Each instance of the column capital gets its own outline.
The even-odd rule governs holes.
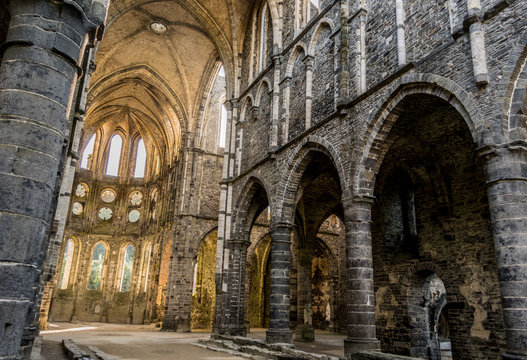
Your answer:
[[[484,160],[484,168],[487,181],[487,186],[497,182],[508,181],[527,181],[527,174],[525,170],[527,167],[527,141],[523,140],[517,140],[508,143],[496,145],[488,145],[481,147],[477,150],[478,155]]]
[[[275,231],[279,229],[286,229],[292,231],[295,227],[295,225],[289,222],[285,221],[281,221],[273,224],[271,224],[271,231]]]
[[[250,245],[250,241],[246,239],[229,239],[228,242],[234,250],[235,249],[241,249],[246,248]]]
[[[514,152],[518,152],[527,154],[527,141],[522,139],[521,140],[517,140],[506,143],[500,144],[493,144],[485,145],[480,147],[476,150],[478,155],[483,158],[490,158],[500,156],[505,156],[509,153]]]

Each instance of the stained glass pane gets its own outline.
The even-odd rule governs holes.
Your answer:
[[[132,271],[134,254],[134,247],[130,244],[126,249],[124,257],[123,264],[121,283],[120,291],[124,292],[129,291],[131,282]]]
[[[94,248],[92,261],[90,273],[88,286],[88,290],[96,290],[100,289],[105,253],[106,250],[104,245],[102,243],[98,243]]]
[[[66,289],[68,285],[72,264],[74,248],[74,242],[72,239],[68,239],[64,252],[61,270],[58,283],[59,285],[59,289]]]

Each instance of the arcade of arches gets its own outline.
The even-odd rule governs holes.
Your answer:
[[[210,330],[211,340],[250,335],[252,329],[265,331],[266,343],[313,342],[320,330],[346,335],[341,354],[350,359],[527,359],[527,17],[527,1],[518,0],[253,0],[5,0],[0,5],[0,359],[29,359],[37,333],[54,321],[83,321],[157,325],[167,331]]]

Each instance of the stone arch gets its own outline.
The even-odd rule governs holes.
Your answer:
[[[266,87],[270,92],[272,89],[271,83],[267,78],[263,78],[260,84],[256,93],[254,105],[255,107],[259,107],[260,105],[262,96],[265,94],[264,91]]]
[[[218,78],[220,69],[223,65],[217,54],[213,54],[209,59],[205,72],[207,76],[203,78],[200,84],[201,92],[203,96],[197,98],[195,108],[199,109],[195,117],[196,117],[195,127],[193,131],[194,143],[203,148],[204,144],[204,140],[203,137],[209,123],[210,117],[206,115],[211,99],[211,94]]]
[[[329,28],[332,34],[334,32],[335,26],[332,20],[328,18],[325,17],[321,19],[316,27],[315,31],[313,33],[308,46],[308,50],[307,54],[311,56],[315,56],[316,54],[314,52],[314,47],[319,38],[321,31],[322,33],[323,27],[329,27]]]
[[[505,90],[501,93],[503,100],[503,104],[499,101],[496,102],[495,119],[501,119],[500,123],[494,126],[499,126],[498,133],[501,133],[507,140],[515,140],[518,138],[526,138],[525,131],[525,117],[527,113],[527,30],[520,37],[516,45],[512,47],[509,53],[509,61],[503,73],[503,80],[501,81],[500,88]],[[518,129],[523,129],[523,134],[521,131],[518,133]],[[521,119],[518,118],[523,115]]]
[[[287,64],[285,73],[285,77],[290,77],[292,76],[293,68],[295,62],[300,55],[302,54],[306,55],[307,53],[308,55],[307,48],[304,43],[300,42],[295,45],[295,46],[287,62]]]
[[[191,250],[191,254],[193,258],[190,264],[193,270],[192,274],[192,297],[190,313],[190,325],[192,329],[197,329],[209,328],[212,324],[214,317],[214,310],[216,295],[216,287],[214,283],[215,262],[217,247],[217,225],[201,233],[197,239],[196,244],[196,248]]]
[[[195,255],[193,256],[197,256],[197,252],[198,252],[201,246],[207,237],[213,233],[213,232],[218,230],[218,225],[214,225],[210,227],[200,233],[196,238],[197,240],[193,245],[190,253]]]
[[[186,133],[189,129],[189,121],[187,113],[182,101],[164,79],[153,69],[146,65],[137,65],[117,70],[103,78],[91,86],[88,95],[88,102],[90,105],[85,115],[89,117],[93,111],[93,109],[97,109],[98,105],[94,101],[97,97],[102,96],[112,88],[111,84],[117,82],[121,84],[128,79],[135,81],[142,81],[146,84],[153,83],[158,91],[159,95],[166,99],[169,104],[173,107],[181,127],[181,133]]]
[[[272,215],[274,212],[274,206],[270,196],[269,187],[265,181],[254,175],[251,175],[245,183],[239,196],[235,207],[236,211],[233,215],[233,221],[234,227],[231,238],[236,239],[244,239],[248,236],[243,234],[249,234],[251,226],[258,215],[265,207],[262,208],[264,201],[269,208]],[[259,190],[263,190],[264,194],[258,194]],[[261,204],[254,203],[254,199]],[[265,200],[261,197],[265,195]]]
[[[240,111],[240,122],[244,122],[248,120],[245,117],[246,111],[251,109],[252,106],[255,102],[253,98],[252,94],[248,94],[243,101],[243,104]]]
[[[446,309],[451,308],[455,309],[450,316],[452,323],[463,322],[455,319],[472,310],[463,306],[463,297],[460,293],[459,288],[455,286],[456,282],[459,286],[460,281],[453,272],[444,269],[434,263],[426,262],[409,265],[407,272],[401,276],[399,288],[401,289],[399,293],[403,298],[401,312],[405,313],[406,321],[411,331],[410,348],[410,356],[426,356],[427,359],[433,359],[440,358],[439,351],[440,353],[440,344],[430,344],[431,337],[434,329],[426,328],[424,321],[428,320],[430,326],[430,320],[437,325],[441,313]],[[427,303],[431,300],[422,297],[424,289],[428,281],[433,276],[437,277],[441,282],[444,288],[445,293],[438,298],[435,310],[432,314],[432,319],[426,319],[426,313],[429,306]],[[463,335],[464,329],[453,327],[451,333],[451,339],[454,340],[452,351],[456,352],[456,338]],[[428,338],[429,342],[428,344],[423,340]]]
[[[293,154],[289,158],[287,169],[283,174],[279,183],[279,189],[283,189],[281,194],[277,196],[282,205],[276,210],[277,218],[284,222],[294,223],[294,214],[296,193],[303,173],[310,162],[312,153],[315,152],[320,152],[326,155],[332,162],[337,171],[343,196],[348,188],[348,182],[341,158],[332,144],[328,141],[318,136],[310,135],[303,140],[297,147]]]
[[[381,106],[370,117],[362,144],[355,151],[354,158],[359,160],[351,167],[352,191],[354,195],[363,196],[369,196],[373,195],[376,175],[388,149],[385,143],[391,129],[403,109],[398,107],[401,101],[410,95],[421,94],[435,96],[447,102],[456,109],[465,121],[474,142],[478,145],[482,143],[482,132],[483,124],[478,111],[475,106],[469,99],[469,95],[459,86],[449,79],[430,74],[412,74],[404,77],[395,83],[387,92],[388,96],[384,99]]]

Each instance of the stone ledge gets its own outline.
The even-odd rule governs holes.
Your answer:
[[[398,355],[379,352],[377,351],[362,351],[364,352],[359,352],[351,355],[350,360],[411,360],[422,359],[418,358]]]
[[[210,350],[230,353],[239,356],[258,360],[263,359],[288,360],[339,360],[346,359],[322,354],[310,353],[295,349],[292,344],[269,344],[261,340],[243,337],[220,335],[214,335],[208,340],[200,340],[196,345]]]
[[[71,360],[95,360],[92,358],[79,347],[72,339],[63,339],[62,342],[63,347],[67,357]]]

